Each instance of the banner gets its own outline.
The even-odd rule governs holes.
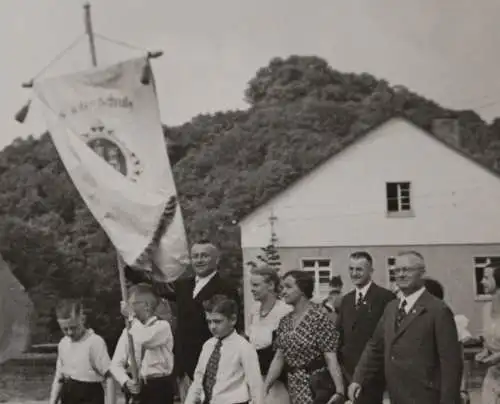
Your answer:
[[[31,322],[33,314],[33,305],[28,295],[22,286],[12,273],[6,262],[0,256],[0,365],[22,353],[28,348],[30,340]]]
[[[159,280],[169,282],[176,279],[183,272],[188,255],[185,231],[163,133],[152,76],[148,60],[144,57],[127,61],[103,68],[95,68],[84,72],[57,77],[34,83],[34,90],[37,95],[53,141],[70,177],[90,210],[103,228],[126,264],[139,269],[151,270],[160,269],[154,276]],[[146,68],[151,76],[148,85],[140,82]]]

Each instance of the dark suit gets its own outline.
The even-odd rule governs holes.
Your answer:
[[[453,314],[447,305],[441,300],[424,291],[406,316],[397,331],[395,325],[399,302],[395,300],[389,303],[371,339],[363,353],[355,372],[353,381],[362,385],[384,369],[391,404],[413,404],[417,403],[434,404],[460,404],[460,390],[463,362]]]
[[[343,297],[336,323],[340,334],[339,360],[346,380],[348,385],[364,349],[384,312],[386,305],[396,297],[392,292],[373,283],[372,282],[363,300],[364,302],[357,310],[356,305],[356,290],[351,291]],[[363,393],[356,402],[358,404],[378,404],[382,402],[385,385],[384,379],[382,373],[363,389]]]
[[[176,373],[179,377],[186,374],[192,379],[203,344],[212,336],[209,330],[206,320],[203,306],[203,302],[218,294],[225,295],[235,300],[239,303],[239,298],[237,292],[217,273],[199,292],[193,300],[193,291],[195,284],[195,278],[179,279],[174,284],[175,293],[162,293],[168,300],[175,300],[177,308],[177,328],[174,340],[174,349]]]

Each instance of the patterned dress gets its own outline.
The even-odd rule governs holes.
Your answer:
[[[277,332],[277,337],[275,342],[276,348],[281,350],[284,356],[287,373],[288,388],[290,397],[293,404],[313,404],[313,396],[309,385],[310,375],[308,371],[304,368],[315,359],[321,359],[326,352],[336,352],[338,347],[339,335],[333,323],[328,317],[324,310],[319,305],[314,305],[304,316],[294,329],[292,314],[285,315],[280,322]]]
[[[494,318],[491,313],[492,309],[492,304],[489,302],[483,306],[483,332],[485,347],[492,353],[500,352],[500,318]],[[500,402],[500,365],[496,364],[489,367],[483,381],[482,392],[482,404],[496,404]]]

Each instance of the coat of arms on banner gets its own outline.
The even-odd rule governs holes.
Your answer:
[[[143,170],[143,166],[138,156],[124,145],[115,135],[114,130],[107,128],[102,122],[98,122],[91,126],[88,132],[81,135],[88,146],[97,154],[120,173],[135,183]]]

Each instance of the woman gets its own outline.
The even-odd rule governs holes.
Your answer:
[[[342,299],[342,292],[343,284],[342,280],[340,276],[332,276],[329,282],[329,288],[330,288],[328,297],[323,301],[322,305],[327,312],[331,320],[335,322]]]
[[[314,288],[314,280],[311,274],[303,271],[294,270],[284,275],[282,285],[282,294],[285,302],[293,307],[292,312],[283,317],[278,327],[275,345],[277,349],[265,381],[265,390],[269,391],[281,373],[286,367],[288,391],[293,404],[320,404],[344,402],[344,384],[336,353],[337,349],[339,336],[334,324],[321,307],[310,302]]]
[[[481,282],[484,288],[485,292],[492,295],[492,300],[484,305],[483,310],[483,328],[484,346],[483,350],[476,355],[476,361],[489,366],[483,382],[482,391],[482,404],[497,404],[500,397],[500,267],[485,267],[483,278]]]
[[[248,330],[249,341],[254,345],[257,350],[261,371],[264,376],[268,373],[269,367],[274,356],[273,339],[281,319],[293,309],[278,298],[280,286],[280,279],[278,273],[274,268],[267,266],[262,267],[256,267],[251,270],[251,276],[250,281],[252,294],[257,303],[252,313]],[[286,388],[280,381],[276,381],[265,400],[271,404],[287,404],[290,402]]]

